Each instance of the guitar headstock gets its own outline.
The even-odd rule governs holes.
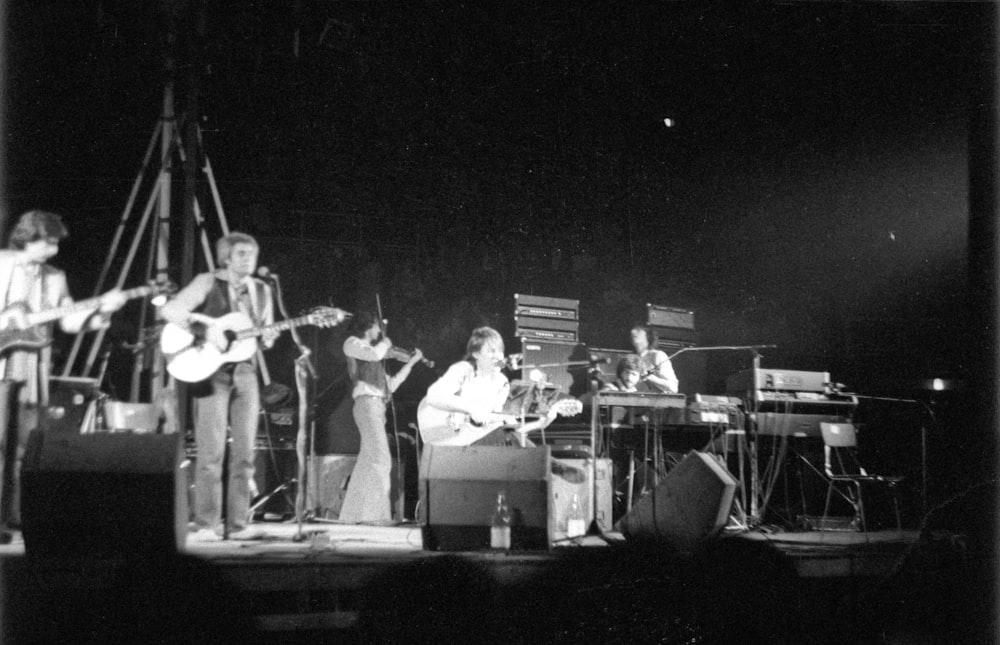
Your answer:
[[[338,308],[322,306],[314,308],[307,316],[309,324],[321,327],[333,327],[341,323],[352,315],[350,313]]]

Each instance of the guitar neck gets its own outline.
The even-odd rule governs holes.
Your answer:
[[[54,321],[69,315],[97,308],[100,304],[102,296],[99,296],[39,312],[27,313],[27,323],[32,326],[43,324]],[[122,292],[126,299],[132,299],[148,295],[155,291],[153,287],[145,286],[131,289]]]
[[[302,325],[309,324],[312,317],[311,315],[305,315],[296,318],[284,320],[273,324],[261,327],[257,327],[241,330],[236,333],[236,338],[240,340],[259,336],[266,332],[271,331],[282,332]]]

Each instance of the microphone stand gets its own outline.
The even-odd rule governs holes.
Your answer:
[[[750,497],[749,522],[755,525],[760,525],[762,510],[760,500],[762,496],[757,450],[758,436],[757,416],[759,399],[756,384],[756,375],[760,369],[760,363],[762,356],[758,350],[776,348],[772,343],[763,345],[685,347],[668,356],[668,360],[688,351],[750,351],[752,355],[752,366],[753,380],[752,389],[745,398],[746,404],[744,412],[749,466],[751,480],[750,485]],[[744,483],[741,480],[740,484],[742,489]]]
[[[403,465],[397,419],[393,393],[389,386],[388,375],[386,368],[387,359],[383,358],[382,363],[385,376],[385,391],[387,406],[391,414],[392,422],[392,431],[396,455],[396,489],[399,502],[395,510],[397,521],[402,523],[405,515],[405,479],[403,475]],[[387,337],[387,321],[383,316],[380,295],[376,293],[376,305],[380,328],[383,338]],[[417,459],[418,465],[419,470],[419,459]]]
[[[306,491],[309,483],[307,460],[313,453],[315,440],[309,405],[309,383],[316,378],[316,371],[310,359],[311,351],[303,342],[295,327],[291,327],[290,332],[300,354],[295,361],[295,377],[299,403],[298,407],[299,425],[296,440],[296,449],[298,472],[298,483],[295,503],[298,529],[292,540],[298,542],[306,539],[303,529],[305,510]],[[275,288],[275,300],[282,316],[286,319],[290,318],[284,303],[280,281],[276,273],[269,276]]]

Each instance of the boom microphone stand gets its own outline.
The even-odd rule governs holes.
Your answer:
[[[303,342],[295,327],[291,327],[290,333],[300,354],[295,361],[295,377],[299,403],[298,407],[299,425],[296,440],[296,447],[298,484],[296,492],[296,501],[295,505],[298,529],[293,541],[303,541],[306,537],[303,531],[306,492],[309,482],[307,460],[314,452],[315,439],[309,404],[309,386],[311,381],[315,380],[316,372],[310,357],[312,352]],[[258,275],[271,283],[275,289],[275,300],[282,316],[286,319],[291,319],[284,304],[280,280],[277,274],[259,270]]]
[[[752,345],[748,346],[724,346],[690,347],[683,348],[667,357],[671,359],[680,354],[691,351],[750,351],[752,355],[752,370],[754,382],[751,390],[745,396],[745,428],[747,440],[748,457],[751,482],[750,487],[750,515],[749,520],[754,524],[760,524],[763,509],[759,508],[759,501],[763,496],[761,486],[757,451],[758,437],[757,414],[759,401],[756,384],[756,375],[760,369],[760,361],[762,357],[758,350],[776,348],[776,345]],[[742,479],[739,485],[743,486]]]

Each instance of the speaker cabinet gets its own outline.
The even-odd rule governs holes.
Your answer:
[[[618,528],[627,539],[640,541],[647,540],[664,541],[681,550],[689,550],[701,540],[722,529],[727,522],[736,488],[736,479],[713,456],[702,452],[692,451],[660,481],[652,493],[642,498],[618,523]]]
[[[425,545],[432,550],[472,550],[488,548],[490,541],[490,525],[498,493],[504,491],[511,514],[511,549],[547,548],[555,537],[555,524],[549,511],[548,501],[551,497],[551,480],[549,472],[550,450],[548,446],[525,449],[485,446],[451,447],[427,445],[422,455],[420,474],[420,519],[425,525]]]
[[[183,455],[183,437],[179,434],[161,435],[122,433],[73,434],[36,429],[30,434],[22,471],[22,529],[27,555],[31,557],[144,558],[175,554],[184,547],[187,529],[187,496],[180,466]]]
[[[597,459],[596,466],[591,459],[568,458],[559,458],[554,456],[550,463],[551,479],[551,488],[550,513],[554,522],[554,540],[558,542],[566,538],[569,510],[575,495],[589,527],[592,517],[602,532],[612,529],[613,494],[612,489],[612,463],[610,459]],[[596,498],[596,515],[593,502]]]
[[[319,518],[334,519],[338,518],[350,478],[357,460],[357,455],[330,455],[314,456],[311,461],[306,488],[306,508],[314,510]]]
[[[545,374],[547,381],[559,387],[560,391],[575,396],[579,396],[589,391],[588,375],[589,355],[586,346],[582,343],[563,343],[522,338],[521,352],[523,357],[522,379],[529,380],[533,366],[552,366],[538,368]],[[580,363],[571,366],[570,363]]]

